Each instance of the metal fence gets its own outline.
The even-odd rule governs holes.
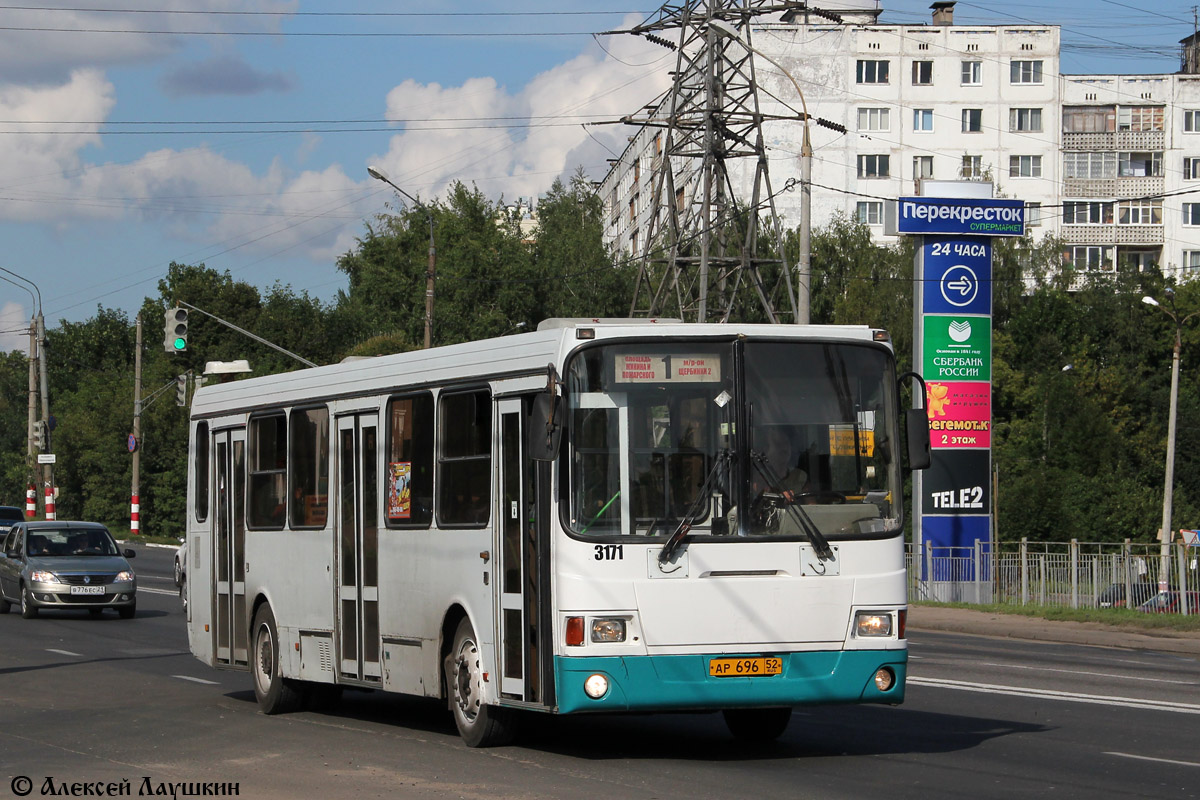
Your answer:
[[[977,542],[975,547],[927,547],[919,552],[914,545],[907,546],[908,594],[910,601],[954,602],[1052,606],[1075,608],[1114,606],[1169,613],[1200,614],[1200,548],[1174,544],[1163,551],[1159,544],[1109,543],[1035,543],[1025,542],[998,544],[994,549],[984,542]]]

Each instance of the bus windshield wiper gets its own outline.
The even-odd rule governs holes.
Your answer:
[[[834,556],[831,548],[827,540],[806,512],[798,505],[790,501],[783,503],[785,509],[813,546],[820,560],[832,560]],[[751,450],[750,457],[753,464],[774,492],[785,495],[781,488],[782,484],[781,480],[770,466],[763,454],[755,450]]]
[[[659,564],[664,564],[668,562],[688,535],[694,523],[709,501],[711,487],[716,476],[719,472],[732,459],[729,450],[723,450],[717,455],[712,467],[709,471],[700,490],[675,530],[665,543],[658,557]]]

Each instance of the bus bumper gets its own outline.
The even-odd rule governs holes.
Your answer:
[[[718,677],[709,675],[709,660],[729,654],[710,654],[603,657],[555,657],[558,713],[629,711],[660,711],[806,705],[811,704],[862,703],[900,704],[904,700],[907,650],[860,650],[852,651],[823,651],[776,654],[783,659],[782,674],[771,676],[739,677]],[[593,699],[584,690],[585,683],[592,675],[603,675],[609,687],[603,696]],[[877,670],[888,667],[896,679],[889,691],[881,691],[874,680]]]

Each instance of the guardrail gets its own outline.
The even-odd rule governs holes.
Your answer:
[[[1200,614],[1200,548],[1175,542],[1164,551],[1159,544],[1109,543],[1021,543],[1002,543],[994,549],[981,541],[973,547],[926,547],[919,553],[913,544],[906,547],[909,601],[986,603],[1077,608],[1116,606],[1170,613]]]

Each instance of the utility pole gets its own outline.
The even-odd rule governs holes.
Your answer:
[[[41,395],[41,415],[46,444],[46,451],[49,456],[53,454],[48,394],[48,377],[44,317],[39,307],[37,318],[37,328],[39,351],[39,364]],[[43,476],[45,492],[44,517],[48,520],[56,520],[56,496],[53,471],[54,465],[52,459],[43,464]]]
[[[36,516],[36,466],[35,426],[38,424],[37,415],[38,391],[37,364],[38,355],[36,318],[31,316],[30,322],[28,351],[29,355],[28,401],[27,448],[27,478],[26,517],[30,519]]]
[[[129,446],[132,452],[131,523],[131,534],[140,535],[140,454],[141,446],[140,419],[142,407],[141,394],[142,346],[142,321],[140,313],[136,319],[136,338],[133,430]]]
[[[672,314],[693,322],[729,321],[740,296],[755,298],[769,322],[808,323],[809,249],[808,225],[812,151],[808,133],[810,117],[806,109],[782,115],[761,112],[753,54],[768,60],[791,81],[802,107],[806,101],[796,80],[779,63],[752,47],[750,25],[758,15],[804,11],[840,21],[839,16],[807,7],[807,3],[776,0],[691,0],[664,5],[656,15],[627,31],[677,52],[672,88],[664,100],[621,122],[657,129],[644,239],[638,240],[640,262],[631,311],[634,316]],[[769,174],[763,122],[796,122],[804,124],[801,171],[802,210],[800,296],[798,302]],[[753,177],[749,197],[735,198],[729,166],[740,159],[753,159]],[[767,257],[761,238],[769,230],[779,254]],[[845,127],[813,116],[818,125],[845,133]],[[770,266],[779,272],[773,286],[768,286],[763,271]],[[678,31],[677,43],[659,35]]]

